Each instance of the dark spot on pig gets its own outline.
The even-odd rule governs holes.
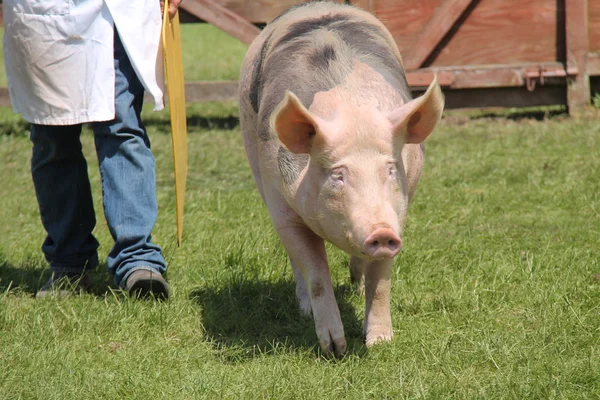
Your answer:
[[[309,62],[310,66],[316,69],[320,69],[324,70],[328,68],[331,61],[336,61],[336,53],[334,47],[331,45],[326,45],[321,48],[316,50],[309,58]]]
[[[288,32],[275,44],[275,47],[301,37],[319,29],[329,28],[336,23],[349,20],[349,16],[339,13],[334,14],[329,14],[320,17],[299,22],[290,25]]]
[[[280,48],[289,55],[298,53],[298,50],[310,45],[309,41],[300,40],[319,29],[326,29],[337,34],[348,46],[357,51],[358,55],[368,56],[367,63],[381,74],[402,96],[405,101],[410,100],[410,90],[400,61],[390,46],[386,32],[376,25],[355,19],[351,15],[339,14],[330,14],[325,16],[296,23],[291,25],[288,32],[273,46],[274,52]],[[335,48],[326,46],[321,54],[319,50],[308,60],[310,65],[317,67],[326,67],[330,61],[335,60],[335,52],[329,52]]]
[[[268,122],[267,124],[261,124],[258,132],[258,136],[260,140],[264,141],[268,141],[272,139],[273,139],[270,130]]]
[[[297,181],[301,173],[308,163],[309,155],[305,154],[294,154],[289,151],[285,147],[281,146],[278,151],[277,157],[278,165],[283,180],[286,185],[290,185]]]
[[[327,74],[327,70],[334,63],[343,65],[342,71],[352,71],[353,60],[358,60],[366,63],[383,76],[405,101],[411,100],[410,91],[399,59],[387,34],[382,28],[345,13],[331,13],[327,15],[308,19],[287,26],[275,27],[272,35],[267,38],[255,63],[250,90],[250,100],[253,110],[258,113],[259,125],[264,127],[259,132],[259,138],[264,141],[272,140],[276,138],[268,127],[270,118],[277,105],[282,101],[285,91],[289,90],[295,94],[306,108],[310,108],[316,93],[329,90],[342,82],[345,76],[338,74]],[[313,37],[321,34],[324,28],[335,36],[330,42],[315,49]],[[322,71],[320,79],[307,79],[307,71]],[[279,40],[272,39],[281,30],[286,30]],[[354,57],[347,56],[354,53]]]
[[[324,287],[321,281],[317,280],[312,283],[311,290],[311,297],[313,298],[317,298],[323,296],[324,292]]]
[[[354,49],[361,55],[369,56],[368,64],[382,75],[402,96],[405,101],[410,100],[410,90],[400,61],[388,43],[388,38],[384,31],[378,26],[363,22],[355,21],[351,23],[337,25],[336,30],[344,42]]]
[[[250,89],[249,98],[250,96],[250,102],[254,111],[254,112],[258,113],[260,107],[260,103],[262,95],[263,85],[264,87],[263,78],[263,71],[264,63],[269,45],[271,36],[269,36],[264,42],[260,52],[260,56],[255,60],[254,67]]]

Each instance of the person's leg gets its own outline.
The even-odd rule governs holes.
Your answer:
[[[115,30],[115,119],[111,121],[92,123],[102,181],[104,212],[115,244],[108,256],[108,270],[113,274],[117,285],[132,292],[132,278],[145,280],[143,287],[137,288],[144,292],[151,292],[158,296],[168,296],[168,286],[161,276],[166,270],[166,263],[161,253],[161,248],[152,242],[151,233],[157,218],[157,207],[155,173],[155,161],[150,148],[150,143],[140,116],[143,102],[144,88],[136,75],[118,36]]]
[[[84,272],[97,266],[98,262],[97,253],[98,243],[92,234],[96,222],[91,193],[86,161],[83,154],[80,141],[81,125],[65,126],[50,126],[33,124],[31,128],[31,140],[33,144],[31,166],[32,176],[42,222],[47,234],[42,250],[53,272],[52,276],[37,294],[38,298],[45,296],[63,276],[73,277],[81,277]]]

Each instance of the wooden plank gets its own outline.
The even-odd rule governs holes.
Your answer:
[[[481,0],[477,6],[465,20],[458,31],[448,40],[444,48],[431,61],[431,66],[454,65],[521,63],[526,62],[551,62],[564,60],[564,48],[563,37],[557,24],[561,10],[560,1],[536,0]]]
[[[213,0],[187,0],[181,3],[180,7],[189,13],[215,26],[245,43],[250,44],[255,37],[260,33],[259,29],[243,18],[219,4]]]
[[[475,0],[445,0],[435,11],[432,17],[425,26],[412,45],[410,49],[404,53],[403,58],[407,70],[415,70],[422,66],[426,59],[458,20],[459,18],[473,2]]]
[[[594,0],[588,1],[589,29],[590,51],[600,51],[600,1]]]
[[[461,18],[461,23],[454,33],[442,39],[441,44],[423,65],[430,67],[445,66],[491,64],[511,64],[516,63],[565,61],[564,28],[557,29],[562,23],[564,0],[478,0]],[[403,55],[411,48],[441,3],[441,0],[404,0],[400,3],[396,0],[375,0],[374,5],[374,12],[386,25],[393,35]]]
[[[432,17],[436,9],[441,5],[444,0],[404,0],[400,2],[397,0],[351,0],[351,5],[356,5],[372,12],[385,24],[392,34],[402,54],[412,47],[413,43],[418,36],[424,31],[424,27]]]
[[[567,69],[577,69],[579,73],[575,76],[568,80],[567,102],[570,113],[577,113],[590,104],[590,86],[589,79],[586,68],[586,58],[589,51],[588,13],[587,0],[567,0],[565,7],[566,51],[566,61]]]
[[[444,92],[446,99],[446,108],[507,107],[521,107],[566,104],[566,89],[564,85],[553,86],[548,85],[539,87],[531,92],[523,87],[454,89],[444,88]],[[209,101],[231,101],[237,99],[237,88],[238,84],[235,80],[226,82],[194,82],[186,84],[186,99],[189,103]],[[7,88],[0,88],[0,107],[10,107],[10,103]],[[417,96],[423,93],[423,89],[415,88],[412,95]],[[151,97],[147,95],[146,100],[151,101]]]
[[[558,105],[564,105],[566,97],[566,88],[563,86],[546,86],[530,92],[525,88],[508,88],[448,90],[444,91],[445,97],[445,109],[469,108],[511,107],[528,107]]]
[[[238,81],[234,80],[228,81],[194,81],[185,83],[185,89],[186,103],[198,103],[212,101],[228,101],[237,100],[238,96]],[[147,92],[144,97],[145,102],[151,102],[154,100]],[[3,105],[2,100],[2,89],[0,89],[0,106]]]
[[[600,76],[600,52],[595,52],[597,53],[588,53],[586,62],[587,72],[590,77],[595,76]]]
[[[189,82],[185,84],[186,101],[189,102],[218,101],[237,100],[238,94],[238,81],[205,81],[203,82]]]
[[[554,85],[565,85],[568,74],[564,67],[561,63],[545,63],[543,64],[505,65],[483,66],[451,67],[433,68],[407,72],[407,79],[410,87],[414,89],[427,87],[433,79],[434,75],[438,75],[438,83],[445,89],[461,89],[509,87],[529,87],[531,91],[541,86]]]

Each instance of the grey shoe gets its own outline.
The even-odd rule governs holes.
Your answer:
[[[169,285],[160,273],[156,271],[143,269],[139,269],[130,274],[125,285],[125,290],[132,296],[138,298],[154,298],[162,300],[168,299],[169,295]]]
[[[37,298],[43,298],[48,296],[65,297],[84,292],[88,292],[92,285],[91,277],[88,272],[78,273],[53,272],[49,279],[38,291],[35,296]]]

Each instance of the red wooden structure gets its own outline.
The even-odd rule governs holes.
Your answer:
[[[383,21],[393,34],[402,52],[409,83],[416,93],[428,85],[436,73],[446,95],[447,107],[481,107],[504,106],[509,107],[566,104],[571,112],[577,112],[590,103],[590,82],[600,93],[600,0],[351,0],[346,2],[371,11]],[[205,20],[218,26],[248,44],[259,31],[251,24],[267,23],[289,7],[304,2],[296,0],[185,0],[182,7],[188,18]]]
[[[447,107],[512,107],[562,104],[568,106],[570,112],[578,112],[590,103],[591,88],[600,93],[600,0],[336,0],[367,9],[379,17],[394,35],[402,53],[410,86],[417,93],[423,90],[436,73],[446,95]],[[299,0],[184,0],[181,5],[181,22],[205,21],[212,24],[248,44],[260,32],[256,25],[267,23],[289,7],[305,1]],[[190,83],[185,87],[188,101],[216,100],[235,97],[237,82]]]

